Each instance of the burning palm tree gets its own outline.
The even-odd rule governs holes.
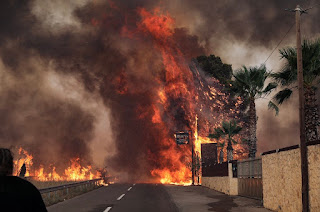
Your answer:
[[[222,123],[222,127],[220,127],[214,128],[215,133],[209,135],[208,137],[214,139],[218,139],[227,137],[228,144],[227,147],[227,160],[229,161],[233,160],[233,149],[232,145],[234,142],[234,144],[238,143],[233,139],[234,136],[239,134],[242,129],[242,127],[238,126],[236,121],[234,120],[230,120],[232,121],[223,121]],[[221,151],[220,153],[220,163],[221,161]],[[223,147],[222,150],[223,152]]]
[[[219,158],[219,162],[222,163],[223,162],[224,154],[223,150],[225,146],[225,142],[219,142],[218,144],[218,148],[220,148]]]

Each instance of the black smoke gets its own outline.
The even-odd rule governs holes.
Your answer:
[[[176,28],[173,35],[176,48],[181,50],[187,60],[206,53],[223,54],[233,49],[223,49],[223,38],[229,38],[239,42],[247,42],[248,48],[260,46],[271,48],[283,35],[283,29],[293,23],[293,14],[283,11],[284,8],[293,8],[298,1],[270,1],[266,2],[246,1],[240,4],[236,1],[177,1],[163,2],[141,0],[101,1],[84,1],[76,5],[60,0],[49,12],[55,14],[63,9],[70,8],[71,21],[64,25],[60,22],[46,21],[50,16],[35,10],[40,4],[40,10],[45,10],[41,1],[15,0],[5,0],[0,2],[0,54],[1,60],[0,73],[1,79],[0,92],[1,96],[0,105],[0,140],[1,146],[22,146],[33,153],[35,163],[51,164],[55,158],[61,165],[73,157],[80,157],[90,164],[92,152],[89,147],[94,135],[95,124],[97,118],[92,110],[86,109],[86,100],[76,101],[63,97],[63,91],[58,94],[47,88],[47,75],[53,71],[61,78],[68,77],[76,78],[75,91],[84,88],[85,92],[102,101],[111,112],[110,120],[116,148],[115,155],[105,162],[112,170],[128,173],[135,179],[149,177],[151,169],[174,165],[161,156],[161,151],[171,146],[161,142],[176,130],[182,128],[190,128],[190,123],[186,118],[190,111],[178,107],[186,104],[184,98],[169,97],[169,105],[165,110],[167,116],[162,117],[170,127],[164,127],[151,122],[154,112],[151,106],[157,93],[158,88],[168,83],[163,75],[164,69],[159,51],[155,50],[153,37],[146,35],[140,35],[136,28],[141,18],[136,11],[140,8],[145,8],[149,11],[158,6],[167,9],[181,27]],[[319,33],[319,27],[315,24],[304,27],[310,33]],[[313,11],[306,23],[316,23],[317,17]],[[133,37],[123,35],[126,30],[131,32]],[[212,46],[220,47],[216,53]],[[106,152],[106,156],[112,153]],[[196,25],[198,19],[200,24]]]

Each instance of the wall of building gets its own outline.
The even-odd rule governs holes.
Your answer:
[[[266,155],[262,155],[262,165],[263,187],[263,201],[266,208],[277,211],[300,212],[302,211],[301,173],[300,148]],[[320,211],[320,145],[308,146],[309,175],[310,201],[310,212],[316,212]]]
[[[238,179],[232,177],[232,165],[230,162],[228,165],[228,172],[229,176],[221,177],[202,177],[202,186],[209,187],[207,188],[213,189],[217,191],[222,192],[226,194],[233,195],[238,195]]]

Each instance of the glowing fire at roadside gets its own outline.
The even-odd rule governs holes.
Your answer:
[[[151,11],[142,8],[138,10],[141,20],[137,25],[139,31],[145,36],[151,37],[153,41],[154,49],[160,53],[165,72],[165,81],[157,80],[160,85],[152,108],[154,113],[151,122],[165,129],[168,125],[165,122],[162,117],[167,115],[166,112],[171,112],[172,102],[182,102],[177,104],[176,110],[183,110],[183,117],[178,118],[187,120],[188,124],[184,124],[185,129],[176,129],[179,130],[190,130],[193,132],[195,153],[201,160],[201,143],[215,143],[217,142],[202,136],[207,136],[209,132],[209,128],[214,127],[229,115],[223,114],[224,106],[228,101],[226,94],[202,81],[199,71],[196,69],[193,73],[190,69],[187,58],[177,44],[174,37],[175,33],[175,21],[168,13],[164,13],[158,8]],[[155,177],[163,184],[170,184],[191,185],[191,150],[190,145],[183,145],[178,147],[172,137],[164,139],[165,148],[161,153],[164,161],[168,160],[171,163],[164,163],[163,168],[160,168],[151,170],[151,175]],[[206,122],[206,126],[200,126],[204,129],[200,137],[198,130],[198,120],[197,113],[202,111],[206,107],[210,107],[211,118],[212,122]],[[237,108],[229,112],[229,114],[238,114]],[[127,37],[131,38],[133,33],[129,33]],[[197,80],[199,81],[199,85],[193,84]],[[203,105],[208,103],[212,104],[211,106]],[[213,113],[218,110],[220,113]],[[201,118],[205,117],[202,114]]]
[[[161,119],[163,111],[165,112],[170,105],[169,100],[183,97],[188,99],[185,104],[180,106],[187,111],[193,111],[191,101],[193,89],[188,89],[186,79],[192,79],[192,74],[185,62],[185,58],[181,51],[176,46],[172,38],[174,31],[174,19],[167,14],[161,13],[160,9],[157,8],[151,12],[141,8],[138,12],[141,17],[141,21],[138,25],[138,28],[142,33],[150,35],[153,39],[154,49],[160,52],[162,57],[162,61],[165,68],[166,83],[161,85],[161,80],[159,80],[161,86],[159,88],[158,95],[156,98],[156,102],[153,106],[154,114],[152,118],[152,123],[157,124],[163,127],[167,127],[165,123]],[[177,147],[173,138],[171,137],[163,141],[169,148],[160,152],[165,162],[166,160],[171,161],[162,168],[151,170],[151,175],[157,178],[163,184],[168,184],[191,185],[191,179],[190,181],[191,174],[190,169],[186,164],[191,162],[187,159],[182,160],[185,154],[190,154],[190,150],[187,146]],[[181,148],[186,151],[181,152]],[[192,116],[191,112],[189,115]]]
[[[33,164],[32,159],[33,161],[33,156],[30,154],[25,150],[20,147],[18,152],[20,157],[21,154],[24,157],[21,157],[17,160],[14,161],[14,167],[16,167],[16,169],[14,170],[14,174],[18,175],[20,170],[17,167],[22,167],[23,164],[25,164],[27,168],[25,176],[30,176],[29,170],[28,167],[32,166]]]
[[[27,171],[25,175],[27,177],[32,177],[40,181],[78,181],[95,179],[100,177],[100,174],[97,172],[94,174],[91,166],[81,166],[80,162],[80,158],[75,158],[70,160],[70,165],[65,169],[63,174],[57,174],[55,165],[50,167],[51,168],[45,169],[42,165],[37,169],[33,167],[33,156],[23,149],[21,147],[19,150],[19,159],[14,161],[14,174],[18,175],[21,167],[25,162]]]

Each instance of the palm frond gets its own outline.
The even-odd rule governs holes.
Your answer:
[[[276,117],[279,113],[279,108],[276,104],[271,101],[269,101],[268,105],[268,109],[275,110],[276,114],[275,113]]]
[[[311,85],[318,76],[320,76],[320,39],[315,40],[304,40],[302,44],[303,66],[304,83]],[[279,83],[283,86],[289,86],[297,81],[297,56],[296,49],[292,47],[287,47],[280,50],[281,59],[285,59],[286,62],[282,68],[280,72],[273,74],[274,80]]]
[[[276,88],[277,88],[278,84],[273,82],[271,82],[271,84],[270,82],[262,92],[262,94],[268,94],[273,90]]]
[[[218,142],[218,147],[220,148],[224,148],[225,146],[225,142]]]
[[[235,79],[232,84],[235,89],[234,90],[238,95],[246,99],[246,98],[250,97],[251,98],[259,98],[263,95],[267,95],[274,89],[275,83],[273,83],[269,84],[266,88],[264,88],[265,84],[267,78],[271,76],[269,72],[267,70],[265,65],[260,65],[262,66],[251,67],[247,68],[249,67],[243,66],[241,70],[236,71],[233,75]]]
[[[232,138],[231,139],[231,140],[233,144],[237,144],[238,142]]]
[[[278,83],[282,86],[288,86],[295,82],[297,79],[297,73],[296,69],[293,69],[289,67],[286,66],[282,68],[280,72],[274,73],[271,74],[271,77]]]
[[[286,88],[282,90],[277,93],[274,97],[274,99],[277,103],[278,104],[280,105],[281,104],[286,100],[289,99],[292,94],[293,91],[291,89],[287,88]]]
[[[219,138],[224,137],[224,133],[222,129],[220,128],[215,128],[214,130],[215,132],[211,134],[208,135],[208,138],[215,139],[221,139]]]
[[[224,137],[227,136],[230,138],[231,138],[239,133],[242,129],[242,127],[238,126],[236,121],[235,120],[231,120],[229,121],[222,121],[221,127],[214,128],[214,133],[208,135],[209,138],[215,139],[219,139]]]

